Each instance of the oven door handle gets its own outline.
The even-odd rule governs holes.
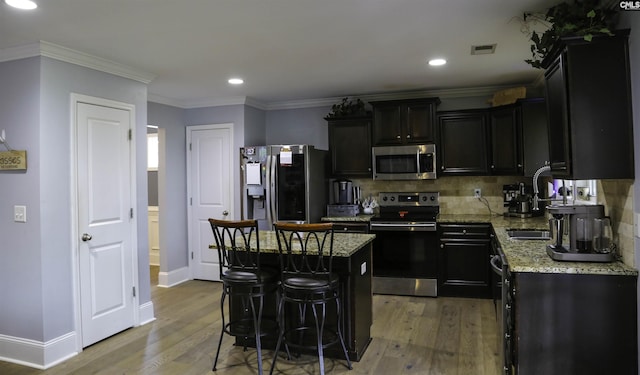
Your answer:
[[[386,231],[436,231],[436,223],[408,223],[405,225],[394,223],[375,223],[371,222],[370,225],[371,230]]]
[[[502,268],[503,267],[499,266],[499,262],[501,263],[500,255],[494,255],[490,260],[490,264],[493,271],[494,272],[498,275],[502,275]]]

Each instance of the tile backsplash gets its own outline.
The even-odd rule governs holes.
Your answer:
[[[504,212],[502,189],[503,185],[520,183],[531,184],[531,178],[515,176],[455,177],[446,176],[433,180],[409,181],[375,181],[371,179],[352,179],[354,185],[361,187],[363,199],[370,195],[376,198],[379,192],[440,191],[440,210],[442,214],[500,214]],[[616,243],[624,263],[634,268],[634,247],[633,180],[598,180],[597,185],[597,202],[604,205],[606,215],[610,216]],[[472,196],[475,188],[481,189],[483,199],[479,200]],[[549,176],[542,179],[549,180]]]
[[[352,179],[354,185],[361,187],[363,198],[371,195],[377,198],[378,192],[402,192],[425,191],[435,191],[440,192],[440,210],[442,214],[488,214],[493,213],[502,214],[505,210],[503,203],[502,186],[508,184],[515,184],[522,182],[531,185],[531,178],[512,176],[507,177],[501,176],[471,177],[451,177],[447,176],[432,180],[410,181],[375,181],[371,179]],[[475,188],[481,189],[483,199],[473,198]]]
[[[597,202],[605,206],[605,214],[611,218],[611,223],[614,236],[614,241],[617,245],[619,254],[621,254],[623,262],[627,265],[635,268],[634,253],[634,218],[633,209],[634,205],[633,200],[633,180],[599,180],[597,190]]]

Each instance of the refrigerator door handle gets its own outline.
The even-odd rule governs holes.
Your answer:
[[[269,231],[273,225],[275,222],[277,217],[276,210],[276,190],[275,186],[276,182],[276,160],[277,160],[275,155],[269,155],[267,158],[267,170],[266,174],[267,186],[268,205],[267,212],[267,217],[268,225],[270,226]]]

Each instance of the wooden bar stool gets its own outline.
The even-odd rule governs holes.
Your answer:
[[[280,256],[281,274],[281,294],[278,306],[278,314],[280,326],[280,334],[276,345],[276,349],[270,372],[273,373],[280,348],[283,343],[289,360],[290,356],[289,348],[316,349],[319,359],[320,374],[324,374],[324,349],[339,342],[350,370],[351,362],[348,356],[341,328],[342,324],[340,285],[338,275],[332,272],[333,247],[333,227],[332,223],[310,224],[276,223],[274,226],[276,231]],[[335,303],[336,312],[335,327],[330,327],[325,323],[334,324],[333,317],[327,316],[327,306],[331,303]],[[313,315],[312,319],[306,316],[309,309]]]
[[[236,337],[242,337],[245,341],[245,351],[247,339],[254,336],[257,350],[258,373],[262,374],[262,359],[261,338],[270,332],[277,333],[277,324],[274,320],[268,323],[262,320],[262,315],[265,296],[270,293],[276,293],[278,285],[278,278],[277,271],[261,267],[257,220],[231,221],[209,219],[214,235],[219,258],[220,278],[223,284],[220,306],[222,317],[222,328],[212,371],[215,371],[224,333]],[[243,315],[238,319],[226,321],[224,310],[226,296],[229,296],[229,311],[231,316],[232,304],[241,303]],[[256,242],[252,248],[252,240]]]

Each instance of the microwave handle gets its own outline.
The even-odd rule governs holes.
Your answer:
[[[420,163],[420,149],[418,148],[416,152],[416,160],[417,168],[416,170],[418,174],[421,172]]]

